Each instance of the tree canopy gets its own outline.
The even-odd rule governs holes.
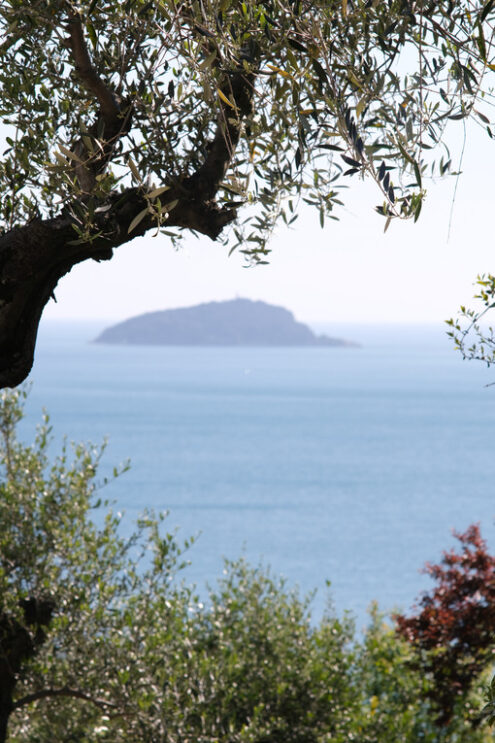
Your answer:
[[[442,139],[447,121],[473,115],[491,132],[486,112],[480,109],[485,73],[492,69],[494,2],[410,2],[406,0],[151,0],[32,0],[5,0],[0,9],[0,121],[5,125],[6,139],[0,169],[0,385],[17,385],[30,371],[40,316],[59,279],[77,263],[87,259],[107,260],[118,246],[152,229],[175,244],[187,230],[223,241],[255,261],[266,261],[269,235],[278,219],[291,224],[302,202],[316,208],[321,224],[336,218],[349,177],[368,175],[378,183],[378,211],[386,218],[418,218],[425,193],[425,175],[448,172],[452,161],[446,147],[430,156]]]

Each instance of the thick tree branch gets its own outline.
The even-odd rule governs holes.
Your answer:
[[[21,707],[46,698],[69,697],[84,700],[96,706],[101,709],[117,708],[117,705],[101,699],[97,699],[78,690],[67,687],[63,687],[58,689],[51,689],[51,688],[40,690],[24,696],[17,700],[12,705],[13,709],[17,709]]]
[[[14,229],[0,237],[0,387],[14,387],[25,379],[32,367],[37,331],[43,309],[52,296],[59,280],[77,264],[87,259],[102,260],[111,259],[114,249],[156,226],[158,221],[148,213],[129,234],[129,227],[134,219],[151,204],[141,188],[129,188],[123,193],[115,194],[96,208],[91,236],[87,241],[81,242],[74,228],[78,224],[76,216],[67,210],[59,217],[45,220],[37,219],[25,226]],[[167,201],[177,200],[177,204],[163,223],[164,226],[189,228],[215,240],[226,226],[237,217],[234,209],[222,209],[212,201],[200,200],[195,192],[180,186],[167,190]]]
[[[34,656],[46,637],[43,627],[47,626],[50,622],[54,606],[52,600],[48,598],[29,597],[20,603],[23,609],[25,625],[16,618],[0,611],[0,741],[5,741],[7,737],[7,729],[9,718],[14,708],[13,696],[19,673],[25,661]],[[28,627],[33,627],[35,631],[30,633]]]
[[[67,42],[72,52],[76,71],[85,87],[97,98],[101,112],[107,124],[110,125],[115,124],[118,119],[120,113],[120,109],[116,99],[111,90],[107,87],[98,74],[91,61],[84,37],[81,19],[77,16],[72,16],[69,20],[68,26],[69,36]]]
[[[78,160],[74,162],[74,169],[80,186],[83,192],[91,194],[96,181],[95,177],[98,173],[103,171],[110,159],[117,140],[129,131],[131,123],[132,107],[128,105],[124,111],[113,91],[105,84],[92,63],[84,37],[82,21],[79,16],[73,15],[69,18],[68,26],[69,36],[66,41],[67,47],[71,50],[76,72],[85,88],[95,97],[99,105],[100,111],[99,121],[103,122],[100,145],[102,149],[95,148],[94,152],[89,152],[82,138],[73,146],[74,153],[78,156]],[[98,120],[90,129],[91,135],[96,136],[100,128]]]
[[[234,105],[230,106],[222,101],[220,107],[216,131],[204,162],[186,183],[191,187],[200,192],[203,198],[210,199],[214,196],[223,180],[234,155],[240,136],[243,119],[251,113],[254,91],[255,73],[241,69],[229,75],[221,90],[222,94]]]
[[[87,259],[106,260],[111,258],[115,248],[157,226],[158,219],[143,188],[139,187],[112,194],[104,202],[91,198],[91,214],[86,221],[80,215],[89,209],[90,200],[85,196],[68,207],[56,218],[34,220],[26,226],[13,229],[0,237],[0,387],[15,386],[26,378],[32,367],[38,326],[43,309],[53,294],[59,280],[77,264]],[[237,218],[235,209],[222,208],[213,201],[232,161],[240,137],[243,120],[251,112],[256,72],[245,69],[241,60],[237,69],[226,74],[221,90],[217,128],[203,163],[192,176],[169,179],[166,200],[176,204],[161,224],[193,230],[215,240],[226,226]],[[82,24],[77,16],[69,22],[70,38],[69,42],[77,72],[86,88],[97,98],[105,124],[105,151],[98,156],[85,150],[85,164],[75,163],[76,172],[83,192],[90,192],[96,173],[104,168],[110,157],[115,142],[130,127],[130,115],[120,111],[118,102],[92,66],[84,40]],[[246,60],[252,65],[254,59],[252,50],[246,50]]]

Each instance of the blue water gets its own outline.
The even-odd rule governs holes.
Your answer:
[[[491,546],[495,547],[494,513],[495,509],[495,388],[483,386],[495,378],[495,372],[459,359],[440,328],[333,328],[333,332],[363,343],[363,347],[298,349],[113,347],[88,344],[102,326],[46,323],[41,328],[26,424],[37,422],[42,407],[48,408],[57,434],[66,433],[71,441],[109,439],[103,470],[131,457],[132,469],[105,491],[131,521],[145,507],[170,510],[168,525],[180,527],[179,539],[202,533],[190,552],[187,579],[203,585],[221,575],[223,555],[233,559],[243,553],[252,563],[261,559],[305,592],[316,587],[315,614],[320,615],[325,602],[325,580],[331,580],[331,594],[337,610],[351,609],[363,625],[370,602],[376,598],[382,608],[409,607],[429,580],[418,572],[426,560],[438,560],[442,550],[453,545],[452,528],[461,530],[478,520]]]

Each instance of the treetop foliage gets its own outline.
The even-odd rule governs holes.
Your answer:
[[[377,183],[378,211],[386,221],[420,217],[427,177],[452,171],[452,160],[444,136],[447,123],[471,116],[492,135],[489,115],[493,97],[488,83],[495,64],[493,50],[494,2],[386,0],[128,0],[118,3],[111,0],[6,0],[0,6],[0,122],[6,126],[6,139],[0,165],[0,386],[15,386],[26,377],[32,365],[38,321],[60,278],[82,260],[109,260],[117,247],[151,229],[177,244],[185,230],[217,239],[242,252],[248,262],[266,262],[268,239],[278,220],[291,225],[303,203],[317,210],[321,225],[337,217],[349,179],[368,176]]]
[[[235,2],[228,0],[129,0],[119,3],[108,0],[35,0],[28,5],[20,0],[5,0],[0,11],[0,119],[10,127],[0,168],[1,218],[4,231],[39,216],[56,216],[63,207],[74,211],[77,241],[99,234],[98,211],[108,207],[110,195],[134,183],[149,198],[140,220],[132,220],[131,237],[144,217],[160,226],[172,223],[178,187],[200,182],[226,215],[245,204],[245,217],[226,239],[259,260],[267,252],[266,239],[279,215],[288,222],[295,218],[299,199],[317,208],[322,224],[327,216],[333,218],[349,176],[367,174],[376,180],[382,195],[378,210],[387,218],[420,216],[429,151],[441,142],[447,120],[475,114],[485,124],[487,116],[477,109],[485,74],[492,67],[493,3],[323,0],[274,0]],[[451,160],[446,148],[435,166],[439,172],[449,171]]]

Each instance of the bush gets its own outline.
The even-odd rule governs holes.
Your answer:
[[[482,539],[478,525],[472,525],[463,533],[454,533],[460,545],[459,551],[452,549],[443,553],[441,564],[426,564],[425,570],[435,581],[435,587],[421,596],[416,613],[409,617],[400,614],[395,617],[399,634],[408,641],[415,650],[415,663],[421,671],[431,679],[429,694],[437,711],[437,720],[440,726],[446,725],[457,712],[460,704],[465,714],[469,712],[475,724],[479,719],[479,707],[466,708],[466,695],[493,661],[494,653],[495,603],[495,557],[489,554],[486,542]]]
[[[0,711],[3,728],[0,737],[15,743],[78,743],[98,741],[109,743],[354,743],[481,742],[485,733],[468,725],[461,713],[440,729],[428,693],[432,681],[410,661],[413,648],[383,623],[376,610],[366,636],[356,640],[351,620],[337,618],[330,609],[318,624],[312,623],[309,602],[261,567],[252,568],[243,561],[227,562],[224,576],[204,607],[192,590],[178,581],[178,572],[185,561],[174,535],[164,532],[164,517],[145,514],[129,539],[119,536],[120,520],[98,498],[96,477],[102,449],[63,446],[61,453],[52,463],[47,455],[51,432],[46,417],[30,447],[16,440],[16,427],[21,418],[24,393],[17,391],[0,397]],[[460,703],[469,697],[461,692]]]

